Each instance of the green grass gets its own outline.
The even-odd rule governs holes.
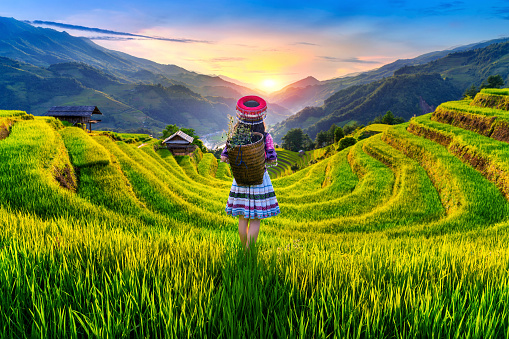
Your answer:
[[[447,213],[447,218],[439,222],[426,226],[429,231],[443,232],[445,230],[469,230],[497,223],[505,219],[508,214],[508,203],[496,186],[491,183],[473,168],[463,163],[453,155],[448,152],[446,148],[431,141],[413,135],[406,131],[408,123],[393,127],[384,133],[383,139],[394,147],[402,151],[411,158],[419,162],[422,167],[426,170],[440,196],[443,205]]]
[[[503,89],[487,88],[486,88],[481,90],[481,93],[485,93],[494,95],[509,96],[509,89],[505,88]]]
[[[87,134],[83,129],[76,127],[67,127],[59,131],[59,132],[63,139],[66,147],[69,151],[73,165],[80,168],[97,165],[106,165],[110,164],[110,155],[105,148],[100,145]]]
[[[482,116],[491,117],[495,117],[509,119],[509,113],[505,110],[487,107],[479,107],[470,105],[471,100],[463,100],[461,101],[455,101],[442,103],[438,108],[440,109],[444,108],[456,112],[463,112]]]
[[[23,116],[27,114],[25,111],[13,110],[0,110],[0,118],[7,117],[16,117]]]
[[[178,232],[148,230],[135,234],[103,229],[97,223],[82,227],[69,221],[46,221],[0,209],[1,271],[0,280],[4,296],[14,291],[16,298],[1,298],[3,325],[0,330],[4,336],[76,337],[80,336],[109,337],[137,336],[194,337],[241,337],[249,334],[259,337],[320,337],[324,336],[351,337],[365,336],[404,337],[426,336],[475,338],[482,336],[498,337],[506,335],[509,327],[506,305],[509,288],[507,273],[509,247],[507,236],[498,233],[453,235],[432,238],[418,237],[387,238],[382,235],[339,237],[322,245],[328,247],[306,246],[294,241],[285,246],[285,240],[274,238],[259,242],[257,257],[246,257],[236,249],[236,239],[224,233],[191,230]]]
[[[278,150],[280,164],[272,181],[283,213],[263,221],[256,248],[247,253],[240,248],[236,219],[226,216],[224,210],[232,179],[228,166],[207,153],[174,158],[168,150],[154,148],[160,141],[122,134],[92,133],[64,126],[53,118],[4,117],[9,120],[8,132],[0,143],[0,337],[24,338],[85,337],[298,338],[509,338],[509,209],[506,190],[509,145],[466,129],[435,121],[426,115],[399,126],[373,126],[380,133],[341,151],[320,149],[302,155]],[[471,106],[466,102],[446,103],[451,113],[460,115],[471,109],[480,117],[502,119],[508,112]],[[294,173],[289,169],[293,163],[302,167]]]
[[[445,124],[441,124],[430,120],[430,115],[426,115],[413,119],[410,124],[413,133],[417,134],[442,143],[448,150],[452,154],[456,155],[459,159],[475,168],[489,180],[493,182],[507,198],[509,195],[509,144],[504,142],[497,141],[470,131]]]

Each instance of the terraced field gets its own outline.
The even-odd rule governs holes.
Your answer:
[[[225,216],[224,210],[232,179],[229,167],[208,153],[194,159],[187,157],[174,158],[167,150],[154,148],[158,140],[101,133],[90,134],[48,118],[35,117],[19,111],[0,111],[0,337],[207,337],[220,338],[253,337],[354,338],[365,337],[403,338],[426,337],[509,337],[509,177],[508,108],[509,90],[483,90],[474,100],[443,103],[435,112],[391,128],[377,127],[382,132],[325,158],[323,149],[302,155],[277,149],[279,166],[269,169],[282,213],[264,221],[256,249],[246,253],[239,244],[236,219]],[[294,174],[290,167],[296,163],[300,168]]]

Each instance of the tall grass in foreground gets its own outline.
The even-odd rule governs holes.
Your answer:
[[[500,233],[452,235],[432,238],[416,237],[387,238],[384,234],[341,235],[319,245],[314,242],[261,237],[257,251],[247,255],[236,246],[236,234],[183,228],[176,233],[154,228],[142,230],[136,233],[103,229],[100,224],[91,224],[84,228],[71,220],[46,221],[0,208],[0,336],[5,337],[193,337],[197,338],[268,337],[340,337],[344,338],[373,337],[405,338],[424,337],[459,337],[466,338],[509,336],[509,239],[504,229]]]

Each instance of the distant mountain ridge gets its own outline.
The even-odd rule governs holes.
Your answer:
[[[305,79],[296,82],[287,86],[281,90],[270,95],[269,98],[272,102],[277,103],[286,107],[293,112],[297,112],[303,108],[309,106],[319,106],[323,105],[326,99],[338,91],[351,86],[360,85],[383,79],[394,75],[394,72],[405,66],[415,66],[425,64],[438,59],[445,57],[450,54],[483,48],[490,45],[507,42],[509,38],[500,38],[497,39],[461,46],[448,50],[427,53],[412,59],[400,59],[376,69],[353,76],[347,76],[318,82],[309,86],[300,86],[299,83]]]
[[[162,130],[166,124],[176,124],[195,129],[199,135],[225,129],[228,122],[227,116],[235,114],[235,101],[240,96],[258,93],[252,89],[226,81],[217,76],[209,76],[188,71],[175,65],[164,65],[104,48],[87,39],[74,37],[64,32],[38,27],[10,18],[0,17],[0,91],[0,108],[5,109],[21,109],[40,116],[50,107],[56,105],[98,105],[105,114],[102,122],[97,127],[119,131],[145,129],[155,132]],[[273,104],[270,123],[279,122],[291,114],[284,108]]]
[[[25,62],[40,67],[47,67],[53,64],[69,62],[82,62],[101,70],[127,82],[161,83],[163,85],[169,85],[180,84],[189,87],[194,91],[203,95],[209,95],[208,90],[214,86],[232,89],[243,95],[247,95],[257,92],[249,88],[224,80],[217,76],[209,76],[196,73],[175,65],[164,65],[145,59],[135,57],[125,53],[106,49],[85,38],[74,37],[65,32],[60,32],[47,28],[36,27],[13,18],[0,17],[0,56]]]
[[[458,100],[467,88],[474,84],[478,86],[490,75],[501,75],[506,85],[509,84],[509,39],[497,39],[494,44],[485,43],[470,45],[470,47],[483,46],[475,49],[459,48],[457,52],[447,54],[441,58],[436,59],[430,54],[423,56],[423,60],[429,58],[434,59],[424,64],[406,65],[394,71],[392,76],[364,84],[350,86],[336,92],[325,100],[323,105],[308,106],[291,117],[275,126],[273,134],[277,142],[292,128],[301,128],[313,138],[320,130],[328,130],[332,124],[343,125],[353,120],[364,124],[368,122],[390,110],[396,115],[408,119],[414,115],[423,114],[430,107],[435,107],[445,101]],[[321,85],[307,87],[303,90],[312,91]],[[359,77],[367,78],[368,74],[357,77],[357,81],[362,82]],[[395,64],[387,65],[387,69],[391,69]],[[381,73],[377,69],[371,75]]]
[[[210,76],[188,71],[176,65],[164,65],[104,48],[87,39],[74,37],[66,33],[38,27],[10,18],[0,18],[0,109],[22,109],[35,114],[43,114],[50,106],[75,104],[86,105],[96,104],[104,111],[109,111],[100,127],[120,131],[142,129],[158,131],[167,124],[178,124],[195,129],[198,134],[212,133],[225,128],[228,114],[234,115],[237,97],[255,93],[268,99],[271,112],[268,117],[268,124],[280,123],[274,127],[274,134],[280,137],[293,125],[306,129],[311,135],[333,123],[343,124],[348,120],[365,122],[389,109],[396,115],[407,117],[420,113],[421,107],[436,106],[440,100],[455,100],[461,91],[473,83],[478,84],[493,72],[506,73],[508,61],[505,57],[507,50],[494,48],[493,41],[503,45],[509,38],[500,39],[459,47],[453,50],[428,53],[413,59],[397,61],[374,70],[357,75],[323,81],[310,77],[300,80],[269,96],[252,89],[237,81],[220,76]],[[442,89],[443,95],[437,97],[435,92],[426,94],[426,89],[419,84],[419,79],[425,84]],[[294,112],[305,107],[310,107],[292,116]],[[384,93],[386,97],[378,97],[378,93]]]

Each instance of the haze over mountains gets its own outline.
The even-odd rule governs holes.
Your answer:
[[[176,65],[164,65],[101,47],[88,39],[75,37],[63,32],[38,27],[10,18],[0,18],[0,108],[5,109],[20,109],[36,115],[44,114],[52,105],[97,105],[105,114],[99,128],[121,131],[136,131],[143,129],[156,133],[169,124],[193,128],[201,135],[223,130],[227,125],[227,115],[234,115],[236,99],[244,95],[258,94],[269,100],[270,113],[267,122],[275,126],[273,132],[278,142],[290,128],[301,127],[313,137],[318,131],[328,129],[332,123],[343,125],[351,120],[365,123],[390,109],[396,115],[408,118],[423,113],[422,107],[435,107],[443,101],[458,100],[464,90],[474,84],[478,85],[490,75],[499,73],[507,83],[509,74],[508,39],[500,39],[426,54],[413,59],[399,60],[375,70],[352,76],[321,81],[310,76],[269,95],[253,90],[241,82],[222,76],[210,76],[188,71]]]
[[[0,18],[0,88],[3,94],[0,98],[0,106],[5,109],[21,109],[37,115],[43,115],[52,105],[96,105],[106,114],[99,127],[103,129],[126,130],[136,130],[142,128],[160,132],[169,123],[194,128],[200,135],[224,129],[227,124],[227,115],[235,112],[236,97],[256,93],[250,89],[222,79],[217,76],[210,76],[194,73],[174,65],[164,65],[100,47],[88,39],[74,37],[64,32],[38,27],[10,18]],[[292,114],[285,109],[272,104],[271,124]]]

